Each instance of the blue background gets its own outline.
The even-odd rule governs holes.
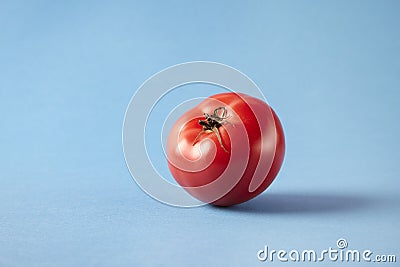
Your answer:
[[[400,1],[379,1],[182,1],[23,1],[0,1],[0,266],[189,266],[259,266],[273,264],[258,261],[256,253],[266,245],[273,249],[323,249],[336,246],[337,238],[346,238],[351,249],[369,249],[378,254],[395,254],[400,257],[399,205],[400,107]],[[260,87],[284,124],[287,141],[287,152],[284,165],[276,181],[263,195],[243,205],[224,209],[207,206],[190,209],[175,208],[156,202],[141,191],[131,178],[124,161],[121,142],[122,124],[125,110],[133,93],[151,75],[170,65],[193,60],[210,60],[230,65],[249,75]],[[165,161],[159,156],[159,168],[165,170]]]

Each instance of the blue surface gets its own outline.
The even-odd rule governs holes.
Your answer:
[[[0,266],[189,266],[259,266],[274,263],[257,261],[257,251],[267,245],[272,249],[324,249],[335,245],[337,238],[346,238],[351,249],[368,249],[381,254],[395,254],[400,261],[399,203],[400,113],[400,2],[388,1],[256,1],[249,3],[230,1],[167,2],[99,1],[0,1]],[[174,208],[156,202],[141,191],[131,178],[125,165],[121,143],[121,129],[125,109],[136,88],[152,74],[170,65],[193,60],[210,60],[230,65],[246,73],[257,83],[281,118],[286,132],[287,152],[283,168],[276,181],[262,196],[242,205],[225,209],[210,207],[188,209]],[[153,153],[161,172],[167,173],[164,160]]]

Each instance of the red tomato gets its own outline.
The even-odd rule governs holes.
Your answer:
[[[236,93],[223,93],[209,97],[180,117],[172,128],[167,141],[167,155],[169,168],[176,181],[190,194],[201,201],[219,206],[228,206],[238,204],[249,200],[260,194],[271,184],[278,173],[283,161],[285,150],[285,144],[282,126],[275,112],[264,102],[248,95]]]

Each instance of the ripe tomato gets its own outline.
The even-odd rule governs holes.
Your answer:
[[[198,105],[181,116],[173,126],[167,140],[167,156],[169,169],[177,182],[191,195],[204,202],[220,206],[226,206],[238,204],[251,199],[263,192],[274,180],[282,164],[285,151],[285,140],[282,126],[275,112],[264,102],[248,95],[237,93],[222,93],[207,98]]]

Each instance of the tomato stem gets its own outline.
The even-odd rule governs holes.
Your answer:
[[[228,121],[227,120],[230,116],[227,115],[227,109],[224,107],[219,107],[214,110],[214,111],[212,115],[207,114],[209,113],[204,113],[204,116],[206,120],[199,120],[199,123],[203,128],[196,137],[193,143],[193,145],[197,143],[199,137],[204,133],[212,133],[212,132],[216,134],[218,141],[225,152],[229,153],[227,149],[223,145],[221,136],[219,132],[218,128]]]

